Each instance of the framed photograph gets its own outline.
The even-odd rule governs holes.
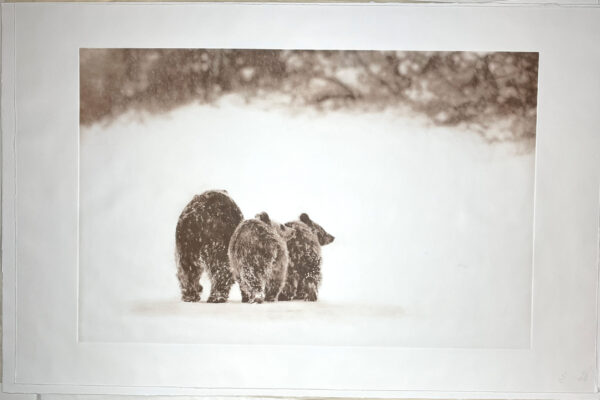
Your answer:
[[[319,396],[336,397],[597,398],[600,123],[600,12],[598,8],[400,5],[172,4],[2,4],[2,123],[3,389],[12,392],[68,394]]]

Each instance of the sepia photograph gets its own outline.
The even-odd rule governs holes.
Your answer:
[[[523,52],[114,48],[80,48],[79,53],[79,248],[78,335],[81,342],[104,342],[345,346],[379,346],[522,349],[530,346],[538,67],[538,53]]]

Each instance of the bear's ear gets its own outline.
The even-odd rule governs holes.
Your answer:
[[[294,230],[289,227],[285,226],[287,225],[280,224],[280,231],[282,236],[286,241],[290,239],[293,235],[294,234]]]
[[[299,218],[301,222],[304,222],[306,224],[310,224],[311,222],[310,218],[309,217],[306,213],[302,213]]]
[[[262,212],[258,214],[254,217],[260,220],[265,223],[270,224],[271,222],[269,217],[267,213],[266,212]]]

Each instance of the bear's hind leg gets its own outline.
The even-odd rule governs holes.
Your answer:
[[[297,273],[292,273],[288,271],[288,273],[285,284],[278,296],[278,301],[290,301],[295,298],[298,282],[298,278]]]
[[[240,285],[242,297],[242,303],[247,303],[254,304],[252,303],[262,304],[265,299],[265,294],[264,290],[260,289],[261,288],[252,287],[246,283],[241,283]]]
[[[317,301],[318,295],[318,284],[311,279],[307,279],[304,283],[304,300],[306,301],[310,301],[312,302]]]
[[[286,283],[286,279],[287,265],[286,268],[275,272],[270,278],[267,283],[266,288],[265,297],[265,301],[269,302],[273,302],[278,300],[279,296],[283,289]]]
[[[203,269],[199,260],[194,260],[188,257],[181,257],[178,264],[177,276],[180,284],[182,302],[199,302],[203,288],[200,283],[200,279]]]
[[[265,301],[268,302],[274,302],[274,301],[278,300],[278,296],[280,292],[281,285],[281,281],[271,280],[267,287],[265,295]]]
[[[248,303],[253,303],[262,304],[265,300],[266,295],[265,294],[265,289],[263,288],[252,288],[248,297]]]
[[[251,287],[248,283],[244,282],[240,282],[240,286],[242,298],[242,303],[258,303],[258,304],[262,303],[265,297],[263,292],[262,295],[260,290],[256,290],[256,288]]]
[[[314,279],[309,277],[310,278],[306,278],[300,282],[296,295],[293,299],[300,300],[309,301],[313,302],[318,300],[318,283]]]
[[[212,303],[225,303],[228,299],[231,288],[234,282],[234,279],[227,264],[223,264],[216,268],[212,268],[210,272],[211,286],[211,292],[207,302]]]
[[[265,299],[265,290],[266,282],[262,273],[256,273],[258,269],[245,266],[241,267],[240,282],[240,286],[242,293],[242,302],[262,304]]]

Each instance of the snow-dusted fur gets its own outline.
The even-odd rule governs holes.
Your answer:
[[[211,292],[207,302],[214,303],[226,302],[231,288],[234,282],[229,266],[228,251],[230,239],[236,228],[243,219],[242,213],[236,204],[229,196],[226,191],[208,191],[194,197],[181,213],[176,228],[176,255],[178,267],[177,275],[180,284],[182,300],[188,302],[199,302],[202,289],[199,280],[205,268],[211,281]]]
[[[283,225],[270,221],[269,216],[264,212],[257,215],[255,219],[251,219],[244,221],[238,226],[233,235],[229,247],[229,258],[232,273],[241,288],[242,302],[255,303],[261,303],[265,301],[276,301],[286,281],[289,258],[286,243],[286,233],[288,229]]]
[[[284,224],[293,231],[288,237],[287,242],[287,246],[290,259],[286,283],[278,299],[283,301],[297,299],[309,301],[316,301],[318,297],[318,291],[321,280],[321,247],[334,241],[334,237],[328,233],[319,225],[310,219],[306,212],[300,215],[299,221],[294,221]]]

